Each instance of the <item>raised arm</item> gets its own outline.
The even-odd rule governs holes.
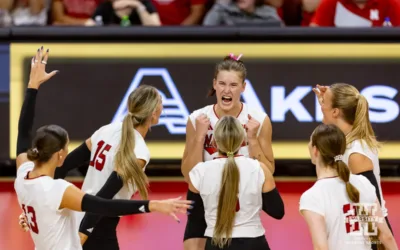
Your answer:
[[[182,160],[181,170],[186,182],[190,181],[188,175],[192,168],[198,163],[203,161],[203,151],[205,139],[208,129],[210,125],[210,121],[208,117],[203,114],[196,118],[196,131],[189,117],[186,128],[186,142],[185,146],[184,153]]]
[[[257,132],[260,126],[260,123],[249,115],[249,120],[246,125],[249,150],[249,157],[256,159],[265,164],[271,172],[273,174],[275,170],[274,157],[272,147],[272,127],[271,122],[268,116],[264,119],[262,128],[259,135],[257,137]]]
[[[21,110],[20,117],[18,125],[18,132],[16,154],[16,165],[18,170],[20,165],[27,161],[28,161],[26,152],[31,145],[31,132],[33,125],[34,121],[36,98],[40,85],[45,82],[55,75],[59,71],[54,71],[48,74],[46,72],[46,65],[48,60],[49,50],[45,52],[43,46],[38,49],[36,55],[32,59],[31,64],[31,68],[30,77],[23,105]]]

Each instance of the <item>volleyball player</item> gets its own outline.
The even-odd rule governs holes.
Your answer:
[[[388,214],[382,192],[380,181],[380,170],[378,152],[380,144],[376,139],[374,132],[369,119],[369,107],[367,99],[352,85],[341,83],[330,85],[329,87],[317,85],[313,90],[317,95],[323,115],[323,123],[328,124],[333,124],[339,127],[346,136],[347,147],[342,159],[350,169],[351,173],[365,176],[375,188],[376,193],[382,207],[383,214],[391,230],[392,230],[388,219]]]
[[[275,183],[271,172],[264,163],[258,161],[239,154],[240,149],[245,138],[245,132],[239,120],[232,116],[223,116],[216,125],[214,132],[214,138],[218,151],[218,156],[212,160],[197,164],[189,173],[190,180],[189,185],[191,191],[200,194],[204,203],[207,227],[205,234],[207,241],[205,249],[210,250],[224,249],[235,250],[249,249],[256,250],[268,250],[269,246],[264,235],[265,231],[261,222],[260,214],[263,204],[262,193],[268,193],[275,189]],[[279,193],[275,191],[265,200],[265,204],[269,203],[271,208],[268,212],[274,218],[281,219],[284,214],[284,205]]]
[[[239,151],[240,154],[256,159],[263,163],[274,173],[274,164],[273,153],[271,144],[272,138],[272,128],[270,119],[265,113],[251,108],[240,101],[241,94],[244,92],[246,85],[245,81],[247,73],[244,63],[240,59],[241,55],[237,57],[232,54],[216,65],[212,87],[208,96],[216,95],[217,100],[216,104],[207,106],[193,112],[189,117],[186,128],[186,142],[181,169],[186,181],[188,182],[190,169],[198,163],[211,160],[218,155],[218,153],[212,142],[215,125],[220,118],[229,115],[236,117],[247,130],[246,137],[247,137]],[[185,231],[184,240],[184,246],[185,250],[203,250],[205,245],[205,239],[204,234],[207,226],[204,217],[204,209],[203,202],[200,195],[188,190],[187,199],[194,200],[196,205],[189,215]]]
[[[32,64],[29,83],[21,113],[18,128],[19,132],[17,142],[17,156],[16,160],[17,170],[17,175],[14,186],[18,197],[18,201],[26,215],[32,238],[37,249],[82,249],[77,231],[76,219],[71,210],[84,211],[111,216],[116,216],[155,211],[171,215],[175,212],[186,213],[186,209],[190,207],[190,201],[181,201],[176,199],[157,201],[106,200],[83,192],[70,183],[63,180],[53,180],[56,167],[61,166],[68,153],[68,145],[69,141],[67,132],[62,128],[56,125],[47,125],[38,129],[31,145],[29,136],[33,118],[32,103],[41,84],[55,75],[55,71],[49,74],[44,71],[48,58],[48,51],[42,56],[43,48],[38,50],[36,55],[32,60]]]
[[[352,175],[343,160],[346,148],[346,138],[343,132],[339,128],[334,125],[326,125],[322,124],[315,129],[310,139],[309,148],[312,163],[316,165],[317,181],[309,190],[302,194],[300,201],[300,211],[307,223],[311,234],[314,249],[366,250],[371,250],[370,241],[366,241],[365,236],[370,236],[370,240],[377,242],[379,237],[380,242],[388,249],[398,249],[394,238],[386,222],[383,218],[383,213],[375,192],[375,188],[363,175]],[[381,222],[372,222],[376,219],[381,219]]]

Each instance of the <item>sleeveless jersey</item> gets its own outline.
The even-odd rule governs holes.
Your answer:
[[[215,126],[219,119],[215,111],[215,103],[214,105],[210,105],[194,111],[189,117],[195,130],[196,128],[196,124],[195,120],[199,115],[204,114],[209,118],[211,123],[206,136],[204,146],[204,156],[203,160],[208,161],[213,159],[218,156],[218,152],[216,148],[212,145],[213,137],[213,131]],[[257,134],[258,136],[261,130],[264,120],[267,116],[266,113],[260,111],[249,107],[244,103],[242,103],[242,108],[237,118],[244,126],[248,121],[248,115],[249,115],[260,123],[260,126]],[[244,143],[240,149],[239,152],[240,155],[249,156],[248,144],[247,143],[247,137]]]
[[[314,212],[324,217],[328,238],[328,249],[353,250],[371,250],[370,244],[366,243],[364,231],[368,230],[365,223],[360,223],[357,217],[357,210],[360,206],[354,204],[347,196],[345,183],[338,177],[318,180],[311,188],[302,194],[300,201],[300,210],[306,210]],[[375,187],[370,183],[368,179],[363,176],[350,174],[350,183],[356,187],[360,193],[360,203],[369,208],[373,208],[377,198],[375,192]]]
[[[265,179],[264,173],[258,161],[244,156],[236,156],[235,161],[239,169],[240,177],[238,200],[239,200],[236,210],[235,220],[232,234],[232,238],[254,238],[264,235],[265,231],[262,225],[260,217],[260,212],[262,208],[262,189]],[[217,218],[219,195],[221,187],[221,180],[224,168],[227,158],[216,158],[216,159],[199,163],[191,170],[189,174],[191,182],[195,188],[199,191],[203,201],[205,210],[205,219],[207,224],[207,228],[204,235],[212,238]]]
[[[74,211],[67,209],[59,209],[65,190],[72,184],[64,180],[60,179],[55,180],[49,176],[45,176],[29,179],[27,174],[34,169],[34,162],[27,162],[18,167],[17,176],[14,185],[15,190],[17,194],[18,201],[27,218],[27,222],[30,228],[30,234],[35,245],[35,250],[52,250],[56,249],[63,250],[82,250],[77,229],[76,220],[74,215]]]
[[[358,153],[363,155],[370,159],[372,161],[373,165],[373,172],[377,181],[381,198],[381,202],[382,212],[385,217],[388,216],[388,211],[385,205],[385,201],[383,195],[381,186],[380,169],[378,154],[378,152],[371,150],[364,140],[356,140],[347,146],[347,147],[345,152],[343,156],[343,162],[345,162],[347,166],[348,164],[350,155],[354,153]]]
[[[91,161],[81,190],[88,194],[95,195],[102,188],[115,168],[114,163],[114,159],[118,149],[121,139],[122,122],[105,125],[102,127],[93,134],[91,138],[92,147],[91,150]],[[146,167],[150,160],[150,153],[144,139],[138,131],[134,130],[135,134],[135,147],[134,152],[137,158],[146,161]],[[130,199],[137,192],[136,188],[131,185],[124,185],[122,189],[114,196],[114,199]],[[78,223],[83,218],[84,213],[80,212],[78,216]]]

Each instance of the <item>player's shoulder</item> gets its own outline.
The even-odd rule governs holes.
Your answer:
[[[301,195],[301,199],[317,199],[321,197],[321,192],[323,188],[324,187],[320,187],[325,183],[321,182],[318,182],[318,181],[314,183],[313,186],[308,189]]]

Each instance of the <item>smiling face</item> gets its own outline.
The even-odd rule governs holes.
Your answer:
[[[225,112],[229,112],[236,106],[240,105],[240,98],[245,89],[245,85],[246,85],[239,72],[222,70],[218,73],[216,78],[213,83],[213,87],[216,93],[217,99],[217,104],[219,108]]]

